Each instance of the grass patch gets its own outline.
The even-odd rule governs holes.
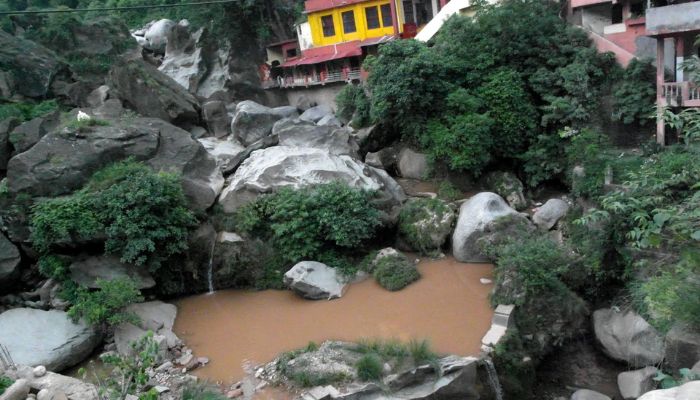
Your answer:
[[[12,117],[16,118],[23,122],[31,120],[35,118],[43,116],[57,110],[59,106],[56,100],[47,100],[39,103],[14,103],[0,104],[0,121]]]
[[[92,118],[88,119],[84,119],[82,120],[74,119],[69,122],[65,125],[68,129],[80,132],[84,132],[88,131],[91,127],[100,126],[109,126],[110,124],[108,121]]]
[[[435,361],[438,357],[436,353],[432,351],[429,341],[425,340],[418,340],[412,339],[408,344],[408,348],[411,356],[416,364],[431,363]]]
[[[380,379],[382,375],[382,362],[378,356],[374,354],[370,353],[365,355],[356,363],[357,374],[358,378],[364,381],[375,381]]]
[[[379,284],[384,288],[391,291],[395,291],[400,290],[419,279],[420,275],[415,266],[403,256],[399,255],[389,255],[378,260],[374,269],[373,275]]]
[[[14,382],[14,381],[8,377],[4,376],[0,376],[0,395],[2,395],[8,387],[9,388]]]

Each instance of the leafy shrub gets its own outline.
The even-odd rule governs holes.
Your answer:
[[[438,192],[437,194],[439,198],[449,202],[455,201],[461,199],[463,196],[462,192],[453,184],[446,180],[441,182],[438,188]]]
[[[159,348],[158,343],[154,340],[152,331],[137,341],[131,343],[132,349],[131,355],[125,356],[114,353],[107,353],[101,357],[102,361],[111,368],[111,374],[100,386],[99,391],[101,395],[111,399],[123,399],[130,395],[136,395],[143,392],[150,378],[148,371],[156,366]]]
[[[214,386],[209,385],[197,382],[189,384],[183,389],[182,396],[182,400],[224,400],[228,398],[225,395],[221,393],[219,389]]]
[[[0,105],[0,121],[12,117],[19,119],[21,121],[26,121],[49,114],[59,108],[58,103],[54,100],[46,100],[39,103],[9,103]]]
[[[338,116],[344,121],[352,121],[352,125],[356,128],[360,128],[365,127],[371,124],[370,115],[370,103],[364,88],[360,85],[348,84],[340,91],[336,97],[336,103],[338,107]]]
[[[335,182],[301,190],[285,188],[274,194],[262,197],[242,208],[237,212],[236,219],[241,230],[247,233],[270,239],[282,258],[287,262],[294,263],[307,259],[316,259],[334,251],[356,248],[364,241],[373,237],[376,228],[380,225],[379,212],[371,203],[373,193],[367,191],[354,189],[344,184]]]
[[[630,63],[624,71],[621,79],[617,82],[613,88],[613,119],[629,124],[635,123],[643,125],[649,120],[649,115],[653,109],[656,98],[655,75],[655,69],[650,60],[639,60],[635,58]]]
[[[77,287],[67,296],[72,305],[67,314],[75,321],[83,319],[90,325],[105,327],[115,326],[124,322],[136,322],[136,316],[125,312],[124,309],[131,304],[143,301],[141,294],[135,283],[129,279],[116,279],[108,281],[98,279],[96,283],[101,288],[95,291],[81,287]]]
[[[420,279],[420,274],[414,265],[402,255],[390,255],[381,258],[377,261],[373,271],[373,275],[380,286],[388,290],[393,291],[400,290],[412,283]]]
[[[606,137],[588,130],[584,131],[574,136],[567,147],[566,152],[570,166],[581,165],[585,171],[585,175],[572,182],[572,193],[577,196],[587,197],[591,198],[602,194],[604,181],[607,168],[611,168],[610,164],[610,160],[605,153],[605,149],[609,147],[609,143]]]
[[[433,236],[441,234],[432,231],[434,225],[444,229],[444,224],[441,223],[448,214],[454,214],[449,206],[442,201],[437,199],[428,199],[424,198],[410,201],[406,203],[400,211],[398,231],[401,236],[412,248],[417,250],[422,254],[429,254],[437,250]]]
[[[8,387],[9,388],[14,382],[14,381],[8,377],[4,376],[0,376],[0,395],[2,395]]]
[[[38,267],[39,271],[42,275],[56,280],[62,282],[68,278],[69,266],[69,261],[58,256],[52,255],[45,255],[40,258],[38,262]]]
[[[375,381],[380,379],[382,375],[383,367],[382,363],[378,356],[374,354],[364,354],[358,361],[356,365],[357,375],[360,380],[367,381]]]
[[[104,248],[107,254],[118,254],[123,262],[146,265],[155,272],[165,259],[187,249],[188,228],[195,224],[195,217],[186,207],[186,201],[178,176],[167,173],[155,173],[148,167],[130,159],[112,165],[94,174],[84,188],[70,196],[48,200],[34,207],[32,221],[32,240],[37,250],[43,253],[48,253],[57,246],[93,239],[101,234],[106,237]]]

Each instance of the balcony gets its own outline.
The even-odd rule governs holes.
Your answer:
[[[646,9],[646,25],[647,35],[653,36],[700,30],[700,2],[695,1],[690,2]]]
[[[324,85],[328,83],[343,82],[348,82],[361,79],[361,68],[353,68],[351,69],[342,71],[342,70],[331,71],[326,73],[294,77],[290,76],[283,78],[281,77],[276,80],[267,80],[262,82],[263,89],[278,88],[311,87],[310,86]]]
[[[671,107],[700,107],[700,87],[690,82],[670,82],[663,84],[661,93],[660,94],[664,101],[663,105]]]

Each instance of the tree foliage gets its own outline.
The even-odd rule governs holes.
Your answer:
[[[621,79],[613,86],[613,118],[626,124],[637,123],[644,126],[649,119],[649,115],[652,113],[656,98],[655,75],[655,70],[652,64],[647,60],[639,60],[635,58],[630,63],[623,73]]]

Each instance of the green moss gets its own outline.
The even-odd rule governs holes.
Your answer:
[[[410,201],[402,208],[399,217],[399,233],[404,240],[414,249],[418,251],[422,254],[431,254],[439,250],[440,243],[436,243],[436,238],[445,235],[450,232],[442,232],[451,229],[451,219],[446,215],[454,213],[449,206],[439,199],[431,199],[423,198]]]
[[[402,255],[389,255],[379,259],[376,263],[373,274],[377,282],[384,288],[391,291],[395,291],[400,290],[419,279],[420,275],[415,266]]]
[[[358,378],[364,381],[376,381],[381,378],[383,369],[382,362],[378,356],[370,353],[371,354],[366,354],[360,358],[356,365],[357,374]]]
[[[8,387],[9,388],[14,382],[14,381],[8,377],[4,376],[0,376],[0,395],[2,395]]]

